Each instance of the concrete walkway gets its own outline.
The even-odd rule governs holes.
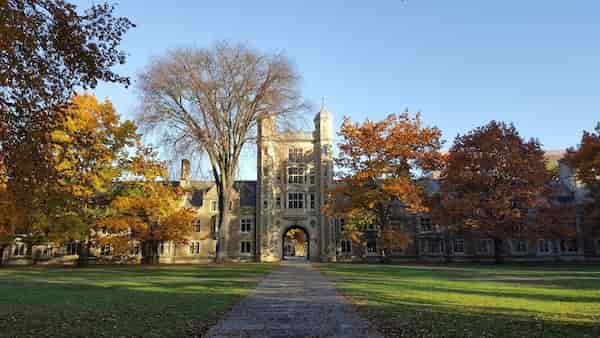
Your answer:
[[[288,261],[283,261],[281,269],[267,276],[249,296],[244,299],[236,306],[214,327],[204,337],[261,337],[310,337],[314,338],[335,337],[380,337],[368,329],[368,323],[353,310],[336,291],[332,282],[325,276],[312,268],[308,262]]]

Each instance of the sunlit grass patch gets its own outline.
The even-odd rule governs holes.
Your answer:
[[[174,337],[199,335],[225,311],[253,289],[261,277],[274,269],[277,265],[259,264],[239,264],[233,265],[165,266],[99,266],[87,268],[28,268],[0,269],[0,336],[34,337],[49,336],[115,336]]]
[[[359,308],[388,335],[443,337],[453,336],[482,337],[600,337],[600,267],[588,266],[500,266],[480,265],[408,266],[347,264],[329,264],[321,266],[321,270],[334,277],[339,288],[358,304]]]

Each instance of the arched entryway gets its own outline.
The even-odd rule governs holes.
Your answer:
[[[310,237],[308,231],[299,225],[295,225],[288,228],[283,232],[282,239],[282,260],[310,260]]]

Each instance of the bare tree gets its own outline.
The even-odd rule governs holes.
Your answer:
[[[306,108],[298,87],[299,77],[286,57],[281,54],[263,54],[243,45],[232,46],[224,41],[206,49],[191,48],[171,50],[163,56],[153,60],[146,70],[140,75],[139,84],[142,96],[142,112],[140,118],[142,124],[154,130],[160,130],[163,140],[179,151],[201,152],[207,155],[218,192],[218,222],[219,228],[217,260],[222,261],[227,258],[227,248],[224,239],[228,231],[230,218],[229,208],[233,186],[241,152],[245,144],[255,141],[257,124],[260,119],[271,117],[281,120]]]

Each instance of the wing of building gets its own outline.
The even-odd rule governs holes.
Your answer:
[[[305,258],[314,261],[378,261],[384,258],[394,261],[491,261],[495,258],[493,240],[475,232],[461,233],[448,233],[433,223],[429,215],[405,213],[400,202],[394,214],[394,222],[401,224],[408,234],[408,246],[383,250],[377,247],[378,228],[374,225],[365,232],[363,240],[355,241],[343,234],[344,218],[327,218],[321,211],[327,197],[327,192],[333,185],[333,115],[323,108],[315,115],[313,132],[293,131],[278,131],[274,121],[267,119],[260,121],[258,128],[257,155],[257,181],[235,181],[234,202],[229,207],[233,215],[226,238],[229,261],[258,261],[269,262],[280,261],[290,252],[302,251]],[[200,263],[214,261],[216,252],[217,198],[216,186],[211,182],[190,180],[189,162],[184,160],[182,164],[182,178],[172,184],[183,186],[188,191],[182,204],[197,211],[197,218],[193,225],[193,231],[187,244],[164,242],[159,247],[159,263]],[[507,239],[502,242],[502,256],[507,261],[585,261],[600,260],[600,239],[587,231],[582,222],[585,215],[577,213],[568,224],[574,228],[576,235],[569,238]],[[77,243],[70,243],[64,246],[42,245],[28,247],[18,238],[1,259],[9,264],[69,264],[77,261],[76,249]],[[585,189],[577,184],[571,170],[561,160],[563,152],[547,152],[550,163],[559,167],[562,196],[558,199],[565,203],[577,203],[585,197]],[[295,248],[286,243],[286,235],[291,230],[303,232],[304,247]],[[92,249],[95,261],[114,261],[109,246]],[[143,254],[139,247],[133,246],[131,254],[125,261],[140,262]],[[435,192],[439,188],[435,178],[423,178],[422,182],[429,191]]]

